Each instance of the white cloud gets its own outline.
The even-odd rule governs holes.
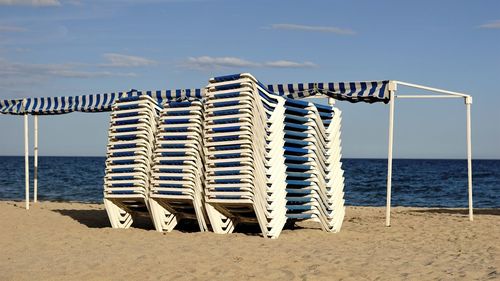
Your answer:
[[[278,68],[300,68],[317,67],[317,65],[311,62],[307,62],[307,61],[302,63],[298,62],[283,60],[277,60],[279,61],[275,61],[265,62],[264,65],[269,67]]]
[[[300,31],[313,32],[334,33],[342,35],[352,35],[356,34],[356,32],[350,29],[337,27],[333,26],[313,26],[294,24],[288,24],[282,23],[284,24],[272,24],[271,27],[272,29],[283,30],[293,30]]]
[[[127,73],[103,71],[93,71],[81,69],[82,64],[67,63],[65,64],[36,64],[13,62],[11,62],[0,58],[0,80],[7,80],[13,77],[22,78],[34,78],[55,77],[78,78],[93,78],[117,76],[136,76],[136,73]]]
[[[51,74],[62,77],[73,78],[92,78],[115,77],[136,77],[137,75],[138,74],[132,72],[126,73],[115,72],[105,71],[85,71],[66,69],[62,69],[64,70],[59,70],[51,72]]]
[[[15,6],[13,5],[20,6],[30,6],[37,7],[56,6],[60,6],[61,4],[59,0],[0,0],[0,5],[4,5]]]
[[[197,69],[220,68],[243,67],[256,67],[258,64],[240,58],[232,57],[219,57],[202,56],[198,57],[190,57],[181,65],[187,68]]]
[[[199,57],[190,57],[181,64],[181,67],[192,69],[201,70],[213,69],[230,68],[255,68],[259,67],[278,68],[296,68],[313,67],[318,66],[311,62],[298,62],[282,60],[275,61],[259,62],[255,62],[240,58],[234,57],[221,57],[201,56]]]
[[[68,0],[64,1],[65,3],[66,5],[66,3],[69,4],[76,6],[81,6],[84,4],[81,1],[77,0]]]
[[[0,26],[0,32],[24,32],[28,30],[26,29],[21,27],[15,26]]]
[[[105,71],[101,69],[95,69],[95,65],[76,63],[48,64],[38,64],[19,62],[14,62],[0,58],[0,99],[8,97],[10,98],[15,96],[20,97],[24,96],[28,93],[32,93],[39,88],[55,83],[59,83],[57,79],[100,79],[112,77],[134,77],[139,76],[135,73],[129,72]]]
[[[490,22],[479,26],[480,28],[493,29],[500,29],[500,20],[495,20],[497,21],[490,21]]]
[[[147,66],[157,64],[157,62],[149,59],[137,56],[132,56],[113,53],[107,53],[102,56],[109,62],[101,64],[101,66],[110,67],[134,67]]]

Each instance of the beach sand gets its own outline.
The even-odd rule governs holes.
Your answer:
[[[384,208],[366,207],[348,207],[342,231],[336,234],[322,232],[314,223],[301,223],[293,230],[284,230],[278,240],[268,240],[250,232],[256,228],[245,228],[243,232],[226,235],[193,232],[189,224],[171,233],[155,232],[149,220],[138,220],[138,226],[128,229],[111,229],[103,205],[95,204],[45,202],[33,204],[29,212],[24,209],[24,203],[3,201],[0,205],[0,280],[244,280],[248,279],[263,280],[488,280],[500,279],[500,209],[476,210],[475,222],[468,222],[465,210],[447,209],[393,208],[393,226],[384,227]]]

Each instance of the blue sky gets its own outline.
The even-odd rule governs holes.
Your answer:
[[[476,158],[500,158],[500,98],[498,86],[500,75],[500,1],[230,1],[218,0],[196,1],[129,1],[0,0],[0,98],[73,95],[137,89],[162,89],[204,87],[211,76],[249,71],[264,83],[327,81],[349,81],[395,79],[469,93],[474,96],[473,113],[473,153]],[[462,100],[396,101],[395,158],[465,158],[465,107]],[[105,155],[109,114],[73,114],[40,118],[40,155]],[[338,101],[337,106],[343,110],[343,144],[345,157],[386,157],[387,143],[388,106],[381,104],[351,104]],[[23,117],[1,115],[0,122],[0,155],[23,155]],[[401,88],[400,93],[418,93]]]

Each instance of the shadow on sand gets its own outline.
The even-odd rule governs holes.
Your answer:
[[[84,225],[90,228],[107,228],[111,227],[107,214],[105,210],[76,210],[60,209],[52,210],[64,216],[67,216]],[[153,223],[150,221],[149,217],[143,216],[134,216],[134,221],[132,227],[137,228],[148,230],[154,229]]]
[[[89,228],[110,228],[111,226],[107,214],[105,210],[99,210],[57,209],[52,211],[69,217],[83,225],[87,226]],[[261,231],[258,224],[238,224],[233,233],[239,233],[251,236],[261,236]],[[149,216],[146,215],[142,216],[134,216],[134,224],[130,227],[148,230],[155,230],[154,226]],[[190,233],[199,232],[199,227],[196,221],[190,220],[181,220],[174,231],[177,231]],[[292,229],[292,226],[288,225],[284,228]],[[295,226],[295,228],[300,228],[302,227]]]
[[[428,209],[411,210],[411,212],[422,213],[428,213],[445,214],[466,215],[468,215],[468,209],[457,209],[435,208],[430,208]],[[474,215],[500,215],[500,209],[498,208],[482,208],[478,209],[474,209]]]

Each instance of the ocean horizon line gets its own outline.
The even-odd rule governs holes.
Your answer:
[[[396,204],[392,204],[391,207],[394,208],[402,208],[425,209],[463,210],[465,215],[468,210],[468,206],[456,207],[452,207],[441,205],[423,205],[418,204],[416,205]],[[56,203],[67,203],[90,204],[103,204],[102,200],[83,200],[61,199],[49,199],[43,198],[36,201],[43,203],[43,202]],[[346,203],[345,206],[347,207],[382,208],[386,208],[385,202],[378,204],[370,204],[366,203],[362,204],[358,204]],[[0,202],[9,202],[22,204],[26,203],[24,198],[0,198]],[[474,207],[474,210],[479,212],[483,211],[492,210],[500,210],[500,207]]]
[[[425,158],[405,157],[396,157],[392,160],[455,160],[459,161],[464,160],[465,162],[468,158]],[[107,155],[38,155],[38,157],[62,157],[60,158],[66,157],[71,158],[69,157],[88,158],[105,158]],[[342,157],[342,159],[368,160],[387,160],[387,158],[377,157]],[[500,158],[474,158],[471,160],[484,160],[499,161]],[[24,155],[0,155],[0,157],[24,157]],[[29,155],[30,159],[34,157],[33,155]]]

